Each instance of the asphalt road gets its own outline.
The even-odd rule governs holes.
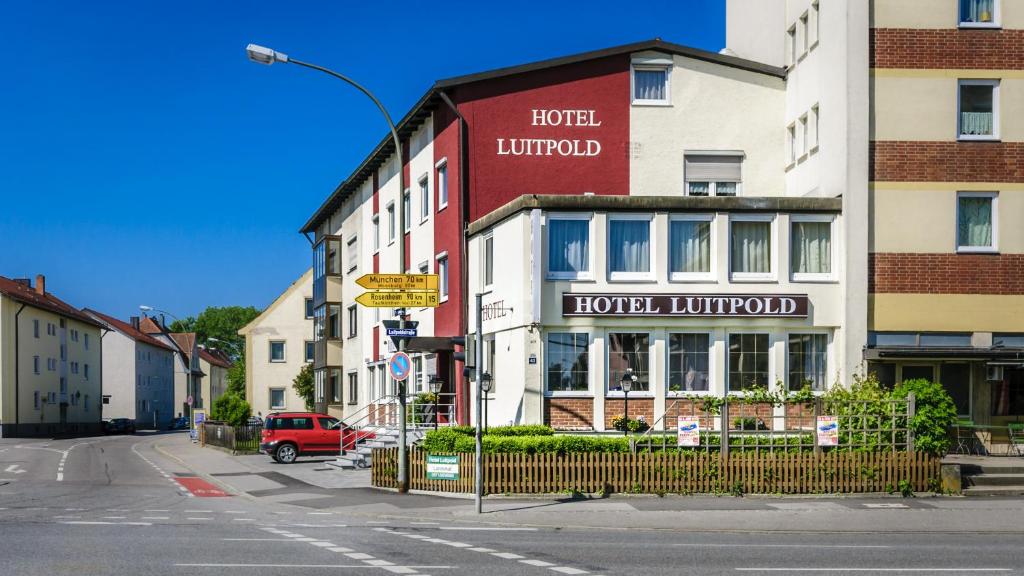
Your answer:
[[[445,521],[374,515],[343,508],[324,510],[278,503],[244,495],[207,497],[201,475],[153,449],[155,434],[68,440],[0,440],[0,575],[125,575],[418,574],[553,575],[558,574],[731,575],[746,574],[1024,574],[1024,533],[955,533],[955,526],[941,533],[841,533],[832,531],[841,515],[827,511],[813,512],[819,530],[790,531],[784,521],[772,530],[746,530],[741,520],[729,530],[702,531],[689,510],[674,510],[679,530],[617,529],[614,514],[604,528],[559,528],[526,526],[492,520],[480,524],[470,517]],[[955,513],[963,518],[989,512],[968,507]],[[921,511],[910,508],[885,514],[915,514]]]

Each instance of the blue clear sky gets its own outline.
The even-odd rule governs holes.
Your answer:
[[[20,2],[6,5],[0,27],[4,49],[0,104],[0,275],[14,278],[46,274],[49,289],[77,307],[88,306],[123,318],[136,313],[138,304],[150,304],[178,315],[194,315],[209,305],[251,305],[262,308],[310,265],[309,244],[296,231],[387,130],[369,100],[340,82],[298,67],[256,65],[245,60],[244,46],[250,42],[268,45],[298,58],[341,70],[373,89],[397,120],[438,79],[657,37],[714,51],[724,45],[724,0],[652,1],[635,10],[619,2],[381,2],[323,1],[283,2],[135,1],[67,2]]]

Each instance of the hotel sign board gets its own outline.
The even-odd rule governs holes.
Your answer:
[[[686,294],[562,293],[562,316],[665,317],[765,317],[804,318],[808,316],[809,301],[806,294]]]

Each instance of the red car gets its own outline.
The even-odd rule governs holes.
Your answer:
[[[309,412],[289,412],[285,413],[270,413],[265,419],[259,450],[271,456],[279,463],[288,464],[294,462],[298,456],[315,455],[339,455],[344,437],[344,450],[353,450],[358,443],[375,437],[375,433],[348,428],[342,421],[331,416]]]

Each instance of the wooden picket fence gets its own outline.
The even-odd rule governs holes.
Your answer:
[[[669,493],[804,494],[892,492],[907,486],[915,492],[933,490],[940,476],[940,458],[920,452],[878,452],[832,451],[819,454],[809,452],[787,453],[734,453],[728,456],[702,452],[535,454],[483,454],[484,492],[490,494],[525,494],[567,492]],[[426,480],[426,452],[414,449],[409,452],[410,489],[470,493],[474,490],[474,454],[459,453],[460,480]],[[373,486],[396,487],[397,447],[373,450],[372,480]]]

